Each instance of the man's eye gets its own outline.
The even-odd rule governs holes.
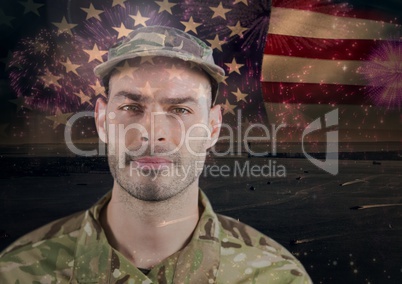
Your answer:
[[[119,108],[120,110],[129,111],[141,111],[141,108],[139,106],[135,105],[125,105]]]
[[[185,108],[175,108],[171,110],[173,111],[172,112],[176,114],[184,114],[191,113],[190,110],[189,110]]]

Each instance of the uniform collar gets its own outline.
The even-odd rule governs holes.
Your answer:
[[[167,283],[177,282],[180,283],[214,283],[219,266],[220,244],[220,225],[217,216],[213,211],[210,203],[204,193],[200,189],[199,200],[199,204],[203,208],[203,212],[188,245],[179,252],[175,253],[153,268],[147,277],[133,265],[122,255],[111,247],[101,226],[99,220],[100,212],[111,198],[111,191],[102,198],[92,207],[86,211],[77,238],[77,242],[73,267],[73,275],[72,279],[73,283],[109,283],[121,280],[127,281],[131,278],[136,283],[164,283],[159,279],[164,277]]]

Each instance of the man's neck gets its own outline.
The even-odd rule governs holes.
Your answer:
[[[115,182],[112,192],[112,197],[108,205],[101,213],[101,222],[107,237],[110,244],[132,262],[136,266],[142,268],[150,268],[159,263],[164,259],[183,248],[188,243],[197,224],[199,218],[198,197],[198,180],[183,192],[168,200],[159,202],[147,202],[136,199],[123,190]]]

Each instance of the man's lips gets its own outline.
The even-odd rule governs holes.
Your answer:
[[[141,167],[159,167],[165,165],[169,165],[173,163],[173,161],[172,160],[160,157],[147,156],[149,157],[144,157],[138,158],[133,160],[133,162],[138,164]]]

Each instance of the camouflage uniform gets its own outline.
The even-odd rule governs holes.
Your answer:
[[[200,204],[204,209],[190,242],[186,247],[170,256],[154,267],[146,276],[121,254],[110,246],[99,221],[99,213],[111,198],[111,192],[105,196],[90,209],[53,222],[19,239],[0,255],[0,283],[138,283],[142,284],[157,283],[296,283],[312,283],[301,264],[282,246],[250,227],[231,218],[215,214],[206,196],[200,192]]]

